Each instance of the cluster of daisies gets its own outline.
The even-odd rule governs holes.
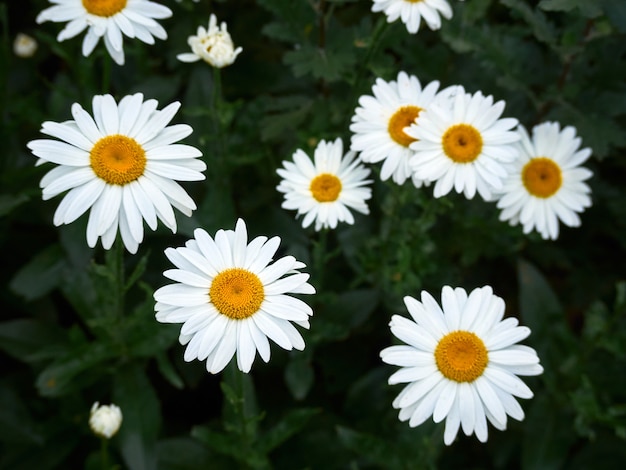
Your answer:
[[[589,205],[588,171],[578,166],[591,155],[588,149],[582,150],[574,129],[547,122],[534,128],[530,137],[514,118],[501,118],[505,103],[455,85],[441,90],[438,81],[422,87],[418,79],[401,71],[394,81],[377,80],[370,95],[361,96],[349,129],[353,132],[350,151],[344,152],[342,139],[318,142],[312,159],[300,149],[276,171],[282,179],[276,190],[284,194],[283,208],[297,211],[305,228],[314,225],[314,230],[335,229],[340,222],[355,223],[351,210],[366,214],[371,194],[368,163],[382,162],[381,178],[401,184],[410,179],[417,188],[434,184],[435,198],[454,190],[471,199],[477,193],[486,200],[497,200],[504,220],[524,225],[524,232],[535,228],[546,237],[557,238],[559,220],[570,226],[580,223],[577,214]],[[76,102],[71,108],[72,121],[43,123],[41,132],[54,139],[37,139],[27,144],[40,163],[56,164],[40,181],[44,200],[65,193],[53,217],[54,225],[70,224],[89,210],[86,237],[88,246],[110,248],[118,237],[129,252],[136,253],[144,238],[144,222],[155,231],[159,222],[176,232],[175,209],[189,216],[197,205],[178,182],[203,180],[206,167],[197,148],[179,142],[193,132],[187,124],[169,125],[181,104],[176,102],[158,110],[158,102],[139,93],[116,100],[109,94],[93,96],[91,114]],[[488,286],[470,291],[444,286],[440,304],[425,291],[420,299],[404,298],[411,320],[395,314],[390,322],[391,332],[403,343],[381,351],[382,361],[401,367],[388,381],[407,384],[393,403],[401,419],[416,427],[432,415],[435,423],[446,419],[444,441],[450,445],[459,431],[487,440],[487,420],[498,429],[506,429],[508,416],[519,421],[525,416],[516,398],[532,398],[532,392],[517,376],[539,375],[543,370],[534,349],[517,344],[531,333],[514,318],[504,318],[505,304]],[[257,354],[266,362],[270,360],[270,340],[286,350],[302,350],[306,345],[297,327],[308,329],[312,308],[295,295],[316,293],[303,263],[288,255],[276,258],[281,238],[258,236],[249,240],[247,226],[240,218],[232,230],[219,230],[212,236],[199,227],[185,245],[164,251],[174,268],[163,273],[172,282],[154,292],[156,319],[162,323],[182,323],[179,340],[185,346],[184,359],[205,361],[208,372],[220,373],[235,356],[238,369],[249,373]],[[124,64],[122,35],[149,43],[168,37],[156,20],[172,15],[170,9],[146,0],[50,0],[55,5],[41,12],[36,21],[68,21],[58,38],[60,42],[86,30],[82,54],[89,55],[101,37],[111,57],[119,64]],[[235,48],[224,23],[219,27],[213,14],[207,30],[202,27],[188,40],[192,52],[177,56],[183,62],[202,60],[218,68],[232,64],[242,48]],[[449,19],[452,10],[445,0],[374,0],[374,11],[385,11],[391,21],[401,17],[411,32],[417,31],[421,17],[433,29],[440,27],[440,14]],[[118,429],[122,414],[98,427],[109,437]]]
[[[484,96],[480,91],[470,94],[460,85],[440,89],[439,82],[434,81],[423,87],[417,77],[400,72],[395,80],[388,81],[378,78],[372,89],[372,95],[361,96],[350,126],[352,132],[351,149],[358,152],[360,160],[367,163],[383,163],[379,174],[382,180],[391,179],[399,185],[410,179],[417,188],[434,183],[433,197],[442,197],[454,190],[470,200],[477,194],[486,201],[495,201],[501,210],[500,219],[513,225],[521,223],[525,234],[535,230],[545,239],[557,239],[559,232],[559,221],[572,227],[580,225],[579,213],[591,205],[590,188],[585,182],[593,173],[581,166],[591,155],[591,149],[581,147],[581,140],[572,126],[562,128],[557,122],[546,122],[533,127],[531,136],[516,119],[503,117],[504,101],[495,102],[492,96]]]

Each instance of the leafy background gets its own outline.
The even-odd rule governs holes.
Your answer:
[[[126,66],[111,64],[102,43],[88,59],[80,55],[81,38],[56,43],[60,24],[35,25],[35,16],[49,4],[44,0],[0,2],[0,142],[0,237],[3,255],[0,338],[0,469],[100,468],[99,443],[86,424],[92,402],[120,404],[125,423],[109,445],[118,468],[175,470],[202,468],[353,469],[392,468],[618,469],[626,459],[626,235],[626,118],[626,3],[620,0],[484,0],[452,1],[455,16],[434,33],[423,26],[417,35],[409,35],[401,22],[386,24],[384,15],[371,13],[369,0],[283,0],[161,1],[174,11],[173,17],[161,22],[170,36],[153,47],[125,39]],[[430,190],[375,180],[369,215],[325,235],[302,229],[294,214],[282,211],[276,169],[299,147],[310,154],[320,139],[350,138],[349,123],[360,95],[369,93],[376,77],[393,80],[402,69],[426,83],[433,80],[506,99],[505,115],[517,118],[528,128],[547,119],[574,126],[593,154],[590,162],[593,206],[583,214],[582,228],[564,229],[556,243],[499,222],[495,205],[451,195],[435,201]],[[109,92],[118,98],[139,91],[165,105],[178,99],[183,105],[175,120],[191,124],[195,131],[186,141],[202,150],[208,166],[206,181],[184,185],[200,207],[189,220],[181,215],[176,236],[164,228],[148,233],[136,256],[125,255],[124,279],[111,270],[114,253],[85,246],[85,216],[70,226],[54,228],[51,217],[60,198],[43,203],[38,183],[47,168],[36,167],[25,143],[38,137],[43,120],[67,121],[72,102],[89,108],[92,95]],[[534,332],[525,343],[537,349],[546,373],[526,380],[536,397],[522,403],[527,415],[522,423],[511,421],[505,433],[490,428],[488,444],[461,435],[449,449],[443,445],[443,426],[428,421],[414,430],[399,422],[390,402],[400,389],[385,382],[394,369],[381,363],[378,352],[393,341],[387,325],[392,314],[405,312],[401,297],[427,290],[437,297],[444,284],[470,289],[488,284],[507,302],[507,315],[516,316]],[[315,308],[304,352],[287,352],[274,347],[270,364],[257,361],[246,377],[229,368],[213,377],[200,362],[183,363],[177,325],[161,325],[154,320],[152,292],[164,283],[165,247],[182,245],[196,226],[213,233],[220,228],[233,228],[237,216],[246,219],[251,235],[280,235],[284,251],[305,262],[319,294],[306,299]],[[186,39],[212,13],[227,24],[236,45],[244,47],[235,64],[221,71],[221,99],[214,71],[204,63],[182,64],[174,57],[187,49]],[[14,56],[11,43],[18,32],[28,32],[40,42],[36,55],[28,60]],[[113,294],[125,290],[123,315],[118,315]]]

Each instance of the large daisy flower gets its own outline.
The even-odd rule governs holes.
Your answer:
[[[430,294],[422,291],[421,302],[409,296],[403,299],[413,320],[394,314],[390,323],[392,333],[405,344],[386,348],[380,354],[385,363],[402,367],[389,378],[389,384],[408,383],[393,402],[393,407],[399,409],[399,419],[414,427],[420,425],[431,415],[436,423],[446,419],[444,441],[447,446],[454,440],[460,426],[466,435],[474,433],[481,442],[487,441],[487,419],[499,430],[506,429],[508,416],[521,421],[525,414],[515,398],[531,398],[534,394],[517,376],[540,375],[543,371],[535,350],[529,347],[515,344],[530,335],[530,328],[519,326],[517,319],[510,317],[503,320],[505,305],[501,298],[493,295],[492,288],[487,286],[473,290],[468,296],[464,289],[445,286],[442,290],[442,309]]]
[[[36,18],[37,23],[48,21],[68,23],[56,38],[60,42],[74,37],[87,28],[87,32],[84,38],[82,46],[82,52],[85,57],[89,56],[102,37],[107,50],[116,63],[124,65],[123,35],[132,38],[136,38],[147,44],[155,44],[154,37],[165,40],[167,36],[166,30],[154,19],[163,19],[172,16],[172,11],[165,6],[146,0],[50,0],[54,5],[42,11]]]
[[[31,141],[26,145],[40,160],[36,163],[51,162],[59,165],[47,173],[40,182],[44,201],[69,190],[57,208],[53,220],[55,225],[69,224],[90,209],[86,236],[89,247],[94,247],[101,236],[104,249],[110,249],[118,230],[128,251],[134,254],[143,239],[143,219],[153,231],[157,226],[157,218],[175,233],[176,221],[172,205],[189,217],[196,208],[195,203],[176,181],[196,181],[204,179],[205,163],[197,158],[202,154],[195,147],[174,143],[191,134],[192,128],[185,124],[167,126],[179,108],[181,103],[175,102],[157,111],[158,101],[151,99],[144,102],[142,93],[123,97],[118,105],[111,95],[96,95],[93,99],[93,117],[78,104],[73,104],[71,109],[74,119],[63,123],[43,122],[41,132],[59,140],[44,139]]]
[[[423,89],[417,77],[400,72],[396,80],[387,82],[379,77],[372,89],[373,95],[364,95],[359,98],[359,106],[355,109],[350,130],[354,133],[351,138],[351,149],[360,153],[359,158],[366,163],[376,163],[382,161],[381,180],[386,180],[390,177],[398,184],[403,184],[406,179],[413,175],[408,162],[414,152],[408,147],[416,140],[406,133],[405,129],[415,122],[416,118],[428,108],[438,95],[439,82],[433,80]],[[419,188],[423,182],[415,177],[413,183]],[[440,91],[440,96],[449,94],[450,89]]]
[[[391,23],[399,19],[406,25],[408,32],[413,34],[418,32],[422,18],[431,30],[438,30],[441,26],[441,15],[447,19],[452,18],[453,13],[449,3],[445,0],[373,0],[372,12],[378,12],[383,11],[387,17],[387,22]]]
[[[193,35],[188,38],[188,43],[191,48],[192,52],[179,54],[176,57],[183,62],[194,62],[202,60],[215,67],[220,68],[230,65],[234,62],[238,54],[242,51],[241,47],[235,48],[225,22],[221,22],[221,26],[217,26],[217,19],[215,15],[211,13],[207,30],[201,25],[197,30],[197,35]]]
[[[519,122],[513,118],[499,118],[505,107],[505,101],[493,102],[493,97],[477,92],[473,95],[466,93],[459,85],[452,98],[434,103],[427,112],[418,117],[416,124],[405,130],[407,134],[417,140],[409,145],[415,153],[410,161],[410,165],[418,178],[436,182],[434,189],[434,197],[440,197],[450,192],[453,188],[458,193],[462,193],[469,199],[473,198],[477,190],[484,200],[491,200],[495,191],[500,190],[507,175],[505,165],[514,160],[518,153],[513,143],[519,140],[519,134],[511,129]]]
[[[301,224],[305,229],[315,221],[315,231],[330,227],[332,229],[337,227],[338,222],[354,223],[354,218],[349,208],[365,214],[369,214],[369,209],[365,201],[371,198],[371,189],[365,186],[373,181],[365,179],[371,171],[355,159],[355,152],[348,152],[344,157],[342,140],[338,138],[333,142],[320,141],[315,150],[313,162],[300,148],[293,155],[293,162],[283,161],[283,168],[277,169],[277,173],[283,178],[277,187],[278,191],[284,193],[285,199],[281,207],[290,210],[297,210],[297,215],[305,214]]]
[[[238,369],[249,373],[257,351],[266,363],[271,358],[268,338],[286,350],[304,350],[304,340],[291,322],[308,329],[312,310],[306,303],[288,294],[314,294],[315,290],[307,281],[310,275],[297,271],[306,266],[291,256],[285,256],[272,262],[280,243],[280,238],[260,236],[249,242],[245,222],[239,219],[234,230],[219,230],[212,239],[203,229],[196,229],[193,238],[182,247],[166,249],[165,254],[177,269],[166,270],[163,275],[177,282],[163,287],[154,292],[156,319],[163,323],[183,323],[179,339],[181,344],[187,345],[184,355],[185,361],[206,360],[206,369],[212,373],[219,373],[236,353]]]
[[[591,205],[590,188],[584,181],[592,176],[591,170],[579,166],[588,159],[592,152],[589,148],[579,149],[581,141],[573,127],[567,126],[561,130],[557,122],[547,122],[533,127],[531,139],[523,126],[517,127],[522,140],[516,145],[521,153],[511,166],[509,177],[505,180],[497,206],[501,209],[500,220],[508,220],[512,225],[522,223],[524,234],[536,229],[544,239],[557,239],[559,232],[559,220],[568,226],[575,227],[581,224],[578,214]]]

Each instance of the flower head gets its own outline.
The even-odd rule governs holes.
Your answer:
[[[312,310],[306,303],[288,294],[312,294],[316,291],[307,281],[310,275],[297,271],[306,266],[291,256],[285,256],[272,262],[280,243],[280,238],[259,236],[248,243],[247,229],[243,220],[239,219],[234,230],[219,230],[212,239],[203,229],[195,229],[194,237],[181,248],[169,248],[164,252],[177,269],[166,270],[163,275],[177,282],[160,288],[154,293],[156,318],[161,323],[183,323],[179,339],[181,344],[187,345],[184,356],[185,361],[206,360],[206,369],[212,373],[219,373],[236,353],[238,369],[249,373],[257,351],[266,363],[270,358],[270,339],[286,350],[304,350],[304,340],[291,322],[308,329]]]
[[[201,59],[214,67],[221,68],[232,64],[235,60],[238,54],[242,51],[242,47],[235,48],[225,22],[221,22],[221,27],[217,27],[217,20],[215,15],[211,14],[207,31],[202,25],[197,28],[197,35],[188,37],[188,43],[193,53],[186,53],[178,54],[177,57],[180,61],[187,62],[195,62]]]
[[[442,309],[430,294],[422,292],[420,301],[408,296],[403,299],[413,320],[394,314],[390,323],[392,333],[406,344],[385,348],[380,354],[385,363],[402,367],[389,378],[389,384],[408,383],[393,402],[393,407],[399,409],[399,419],[414,427],[421,424],[431,415],[436,423],[446,419],[444,441],[447,446],[452,443],[460,426],[466,435],[474,433],[481,442],[487,441],[487,420],[500,431],[506,429],[507,415],[517,420],[524,419],[524,412],[515,398],[531,398],[534,394],[517,376],[539,375],[544,371],[534,349],[516,343],[530,335],[530,328],[519,326],[517,319],[510,317],[503,320],[505,306],[503,300],[493,294],[491,287],[487,286],[473,290],[468,296],[464,289],[445,286],[442,290]]]
[[[13,50],[15,55],[21,58],[29,58],[33,56],[38,48],[38,44],[36,40],[32,37],[26,34],[22,33],[18,33],[15,38],[13,45]]]
[[[37,163],[50,162],[59,165],[47,173],[40,182],[44,201],[69,190],[57,208],[53,221],[56,226],[73,222],[85,212],[90,210],[86,236],[89,247],[94,247],[101,236],[104,249],[109,249],[116,237],[118,228],[127,250],[134,254],[143,239],[143,219],[153,231],[157,226],[157,218],[175,233],[176,221],[172,206],[189,216],[196,207],[194,202],[176,181],[196,181],[204,179],[205,163],[197,159],[202,153],[194,147],[174,143],[192,133],[192,128],[185,124],[167,126],[180,106],[177,101],[158,111],[158,102],[152,99],[144,101],[141,93],[123,97],[117,104],[111,95],[96,95],[93,99],[93,117],[77,103],[72,105],[73,120],[60,123],[44,121],[41,132],[60,140],[44,139],[31,141],[26,145],[40,159]]]
[[[365,214],[369,214],[369,209],[365,201],[371,198],[371,189],[365,186],[373,181],[365,179],[371,172],[355,159],[355,152],[348,152],[344,157],[342,140],[338,138],[333,142],[320,141],[315,150],[313,162],[300,148],[293,155],[293,162],[283,161],[283,167],[276,171],[283,179],[277,187],[278,191],[286,195],[281,207],[290,210],[297,210],[297,215],[305,214],[302,223],[304,229],[315,221],[315,231],[330,227],[332,229],[337,227],[338,222],[355,223],[349,208]]]
[[[59,42],[72,38],[87,29],[82,46],[82,52],[85,57],[89,56],[102,37],[107,50],[117,64],[123,65],[125,61],[123,46],[123,35],[132,38],[136,38],[147,44],[154,44],[154,37],[165,40],[167,36],[166,30],[154,20],[168,18],[172,15],[172,11],[166,7],[148,0],[50,0],[54,5],[42,11],[36,18],[37,23],[48,21],[68,23],[56,38]]]
[[[373,95],[364,95],[359,98],[359,106],[355,110],[350,128],[353,133],[351,140],[351,149],[360,153],[358,158],[367,163],[374,163],[382,161],[381,180],[386,180],[390,177],[398,184],[403,184],[407,178],[413,176],[408,162],[414,152],[408,147],[416,140],[406,133],[405,129],[414,123],[418,116],[425,113],[427,109],[436,99],[448,95],[451,89],[442,90],[438,94],[439,82],[433,81],[423,88],[417,77],[400,72],[396,80],[387,82],[379,77],[372,89]],[[418,187],[422,186],[422,180],[414,177],[412,182]]]
[[[89,425],[93,432],[97,435],[104,438],[109,439],[118,432],[123,419],[121,409],[117,406],[113,404],[100,406],[98,402],[95,402],[92,407],[90,412]]]
[[[400,18],[402,22],[406,25],[408,32],[414,34],[418,32],[422,18],[431,30],[438,30],[441,26],[441,15],[447,19],[452,18],[452,10],[449,4],[446,0],[373,0],[372,12],[378,12],[383,11],[387,17],[387,22],[391,23]]]
[[[510,129],[516,126],[518,122],[515,118],[499,118],[505,107],[504,101],[493,103],[493,96],[484,96],[480,91],[473,94],[466,93],[462,87],[458,86],[456,91],[450,99],[438,101],[429,108],[429,112],[419,116],[416,123],[406,130],[407,134],[417,140],[409,145],[415,153],[409,163],[418,178],[436,182],[434,189],[434,197],[442,197],[454,188],[457,193],[462,193],[469,199],[473,198],[477,191],[485,200],[491,200],[494,192],[502,188],[507,172],[505,166],[517,156],[517,150],[512,144],[519,139],[519,135]]]
[[[588,159],[592,152],[589,148],[579,149],[581,141],[573,127],[567,126],[561,130],[557,122],[547,122],[533,127],[531,139],[524,127],[520,125],[518,129],[521,139],[517,146],[521,155],[511,164],[509,174],[499,195],[498,208],[502,209],[500,220],[507,220],[513,225],[521,222],[525,234],[536,229],[544,239],[557,239],[559,232],[558,220],[568,226],[575,227],[581,224],[578,214],[591,205],[590,188],[584,181],[592,176],[592,172],[580,165]]]

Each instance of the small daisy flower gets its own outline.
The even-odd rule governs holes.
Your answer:
[[[242,51],[241,47],[235,48],[225,22],[221,22],[221,27],[217,27],[217,20],[215,15],[211,13],[208,28],[208,30],[201,26],[197,30],[197,35],[188,37],[188,43],[192,50],[192,53],[186,53],[178,54],[177,57],[181,62],[195,62],[202,59],[213,67],[221,68],[230,65],[234,62],[238,54]]]
[[[13,50],[15,55],[21,58],[29,58],[33,56],[38,48],[38,44],[36,40],[32,37],[26,34],[22,33],[18,33],[15,38],[13,45]]]
[[[579,165],[588,159],[592,152],[589,148],[579,149],[581,141],[573,127],[567,126],[561,130],[557,122],[547,122],[533,127],[531,140],[524,126],[517,127],[522,140],[517,145],[521,155],[512,163],[509,176],[505,181],[497,205],[501,210],[500,220],[507,220],[513,225],[522,223],[524,234],[536,229],[544,239],[557,239],[559,232],[559,220],[569,227],[579,227],[581,223],[578,213],[591,206],[590,189],[584,181],[592,176],[591,171]]]
[[[93,117],[78,104],[73,104],[71,109],[74,119],[62,123],[44,122],[40,132],[60,140],[43,139],[30,141],[27,146],[38,159],[37,164],[49,162],[59,165],[42,177],[40,185],[43,190],[43,199],[47,200],[69,190],[57,208],[53,221],[55,226],[71,223],[90,209],[86,236],[89,247],[94,247],[101,236],[103,248],[109,250],[119,230],[128,252],[135,253],[143,238],[143,219],[153,231],[157,229],[157,218],[175,233],[177,227],[173,206],[189,217],[196,208],[195,203],[176,181],[198,181],[204,179],[205,163],[196,158],[202,155],[199,150],[191,146],[175,143],[191,134],[192,128],[185,124],[167,126],[179,108],[180,102],[173,103],[161,110],[157,110],[158,102],[152,99],[144,101],[141,93],[124,97],[118,104],[111,95],[96,95],[93,99]]]
[[[89,425],[93,432],[98,436],[109,439],[117,433],[121,425],[123,418],[121,410],[119,407],[113,404],[100,406],[98,402],[95,402],[92,407],[90,412]]]
[[[117,64],[123,65],[125,61],[123,46],[123,35],[132,38],[136,38],[143,42],[151,45],[155,43],[154,37],[164,40],[167,36],[166,30],[154,20],[172,17],[172,12],[169,8],[147,0],[50,0],[54,5],[42,11],[35,20],[38,24],[48,21],[68,23],[56,38],[59,42],[72,38],[87,29],[82,45],[82,54],[86,57],[90,55],[101,38],[103,38],[106,48],[110,55]]]
[[[248,243],[247,229],[243,220],[239,219],[234,230],[219,230],[212,239],[203,229],[196,229],[193,238],[182,247],[166,249],[165,254],[177,269],[166,270],[163,275],[177,282],[163,287],[154,292],[156,319],[163,323],[183,323],[179,339],[181,344],[187,345],[184,355],[185,361],[206,360],[206,368],[211,373],[218,373],[227,365],[236,353],[238,369],[249,373],[257,351],[266,363],[271,358],[268,338],[286,350],[304,350],[304,340],[292,323],[308,329],[312,310],[306,303],[288,294],[314,294],[315,290],[307,281],[310,275],[297,271],[306,266],[291,256],[284,256],[272,262],[280,243],[280,238],[259,236]]]
[[[355,159],[355,152],[348,152],[344,157],[342,140],[338,138],[333,142],[320,141],[314,152],[314,161],[311,160],[305,152],[299,149],[293,154],[293,162],[283,161],[283,167],[276,171],[283,179],[276,189],[286,195],[281,207],[288,210],[297,210],[297,216],[305,214],[301,224],[305,229],[315,221],[315,231],[325,228],[336,229],[338,222],[354,223],[354,218],[349,208],[364,214],[369,214],[369,209],[365,201],[371,198],[371,189],[365,186],[373,181],[365,179],[371,171]]]
[[[400,72],[396,80],[387,82],[379,77],[372,89],[373,95],[364,95],[359,98],[359,106],[355,109],[350,130],[354,133],[351,138],[351,150],[360,152],[359,158],[365,163],[376,163],[382,161],[381,178],[384,182],[390,177],[398,184],[402,184],[413,175],[408,162],[414,152],[408,147],[416,140],[406,133],[405,129],[416,121],[418,116],[424,112],[438,96],[443,96],[449,93],[449,89],[443,90],[438,94],[439,82],[433,80],[423,89],[417,77]],[[419,188],[423,182],[415,177],[413,183]]]
[[[505,165],[513,161],[518,152],[513,143],[519,140],[519,133],[509,130],[517,125],[518,121],[513,118],[499,118],[505,107],[505,101],[499,101],[494,104],[492,96],[484,97],[480,91],[473,94],[465,93],[463,87],[459,86],[451,99],[434,103],[427,112],[419,116],[415,125],[411,125],[405,133],[417,140],[409,145],[415,153],[410,161],[410,165],[418,178],[436,182],[433,195],[438,198],[447,194],[453,189],[458,193],[462,193],[469,199],[473,198],[477,190],[484,200],[491,200],[493,192],[501,189],[507,174]]]
[[[431,30],[437,30],[441,28],[441,16],[451,20],[453,13],[449,3],[445,0],[373,0],[371,12],[379,12],[383,11],[387,17],[387,22],[390,23],[400,19],[406,26],[409,33],[414,34],[418,32],[422,18]]]
[[[389,384],[408,383],[393,402],[393,407],[400,410],[399,421],[409,421],[409,427],[418,426],[431,416],[436,424],[446,418],[444,437],[445,444],[450,445],[455,438],[460,426],[466,435],[474,433],[481,442],[487,442],[487,420],[500,431],[506,429],[508,416],[521,421],[524,417],[524,412],[515,397],[529,399],[534,394],[518,376],[540,375],[544,371],[533,348],[515,344],[530,335],[530,328],[519,326],[517,319],[511,317],[503,320],[505,305],[501,298],[493,295],[492,288],[487,286],[473,290],[468,296],[464,289],[445,286],[442,290],[442,309],[430,294],[422,291],[421,302],[409,296],[403,299],[413,320],[394,314],[390,323],[392,333],[405,344],[386,348],[380,354],[383,362],[402,367],[389,378]]]

